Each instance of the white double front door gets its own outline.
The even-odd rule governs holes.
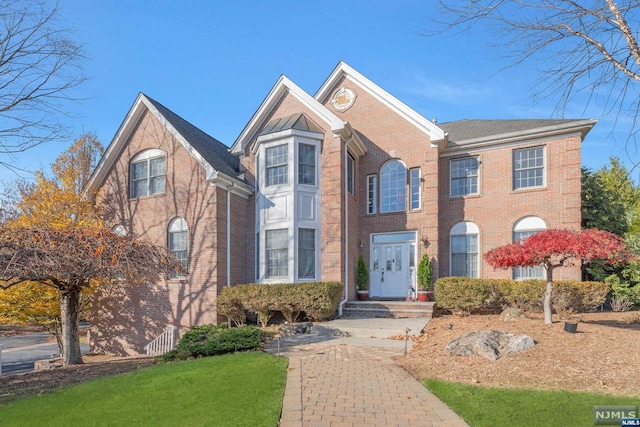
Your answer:
[[[371,249],[370,280],[370,296],[376,298],[405,298],[408,294],[410,283],[409,244],[404,242],[399,243],[386,243],[372,244]]]

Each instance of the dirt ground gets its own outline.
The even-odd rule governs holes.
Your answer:
[[[0,377],[0,406],[12,401],[17,400],[58,390],[73,385],[104,377],[132,371],[141,368],[149,366],[157,362],[152,358],[126,358],[115,360],[111,357],[101,356],[84,356],[84,364],[49,370],[37,371],[28,373],[8,375]]]
[[[640,312],[619,313],[600,312],[581,315],[577,333],[564,332],[564,322],[555,320],[552,325],[544,325],[542,315],[534,314],[528,318],[503,323],[499,315],[477,315],[462,317],[448,315],[432,319],[412,351],[397,361],[416,378],[430,378],[489,386],[578,391],[640,397]],[[451,340],[471,331],[490,329],[529,335],[537,344],[531,349],[502,357],[495,361],[476,356],[465,357],[445,355],[444,348]]]
[[[417,378],[431,378],[490,386],[580,391],[640,397],[640,312],[622,313],[584,313],[576,334],[563,331],[564,322],[556,321],[551,325],[544,325],[541,315],[529,315],[530,318],[504,323],[498,315],[476,315],[465,317],[443,316],[432,319],[423,334],[416,339],[416,345],[409,354],[398,359],[398,363]],[[115,359],[105,356],[84,356],[84,365],[0,377],[0,406],[12,401],[58,390],[65,387],[103,377],[136,370],[156,363],[153,358]],[[534,348],[518,353],[505,356],[493,361],[477,356],[465,357],[445,355],[444,349],[448,342],[468,332],[488,329],[527,334],[537,343]]]

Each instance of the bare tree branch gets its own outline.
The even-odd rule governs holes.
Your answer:
[[[58,4],[37,0],[0,0],[0,154],[13,154],[22,152],[45,142],[63,137],[65,128],[56,119],[60,113],[65,113],[65,103],[74,100],[72,90],[85,80],[80,65],[83,56],[81,47],[68,38],[68,31],[59,27],[58,17],[59,11]],[[7,165],[8,161],[2,161],[0,164]]]

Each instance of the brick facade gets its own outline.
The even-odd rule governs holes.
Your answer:
[[[478,141],[459,132],[455,122],[441,128],[422,117],[342,62],[313,98],[289,81],[281,78],[231,148],[236,163],[229,160],[225,149],[212,154],[207,145],[189,145],[200,131],[145,96],[140,96],[97,170],[94,186],[100,189],[100,200],[109,207],[108,224],[125,226],[126,230],[160,245],[167,245],[169,223],[178,216],[187,222],[189,241],[189,276],[141,287],[113,286],[99,290],[94,303],[92,338],[92,350],[123,354],[136,354],[170,323],[182,332],[193,325],[226,321],[216,310],[216,297],[224,286],[255,281],[258,248],[256,237],[262,226],[257,207],[260,193],[258,148],[266,125],[276,119],[301,114],[314,125],[312,135],[319,135],[318,195],[321,201],[317,242],[320,264],[316,266],[316,280],[348,282],[347,299],[355,299],[355,269],[360,254],[371,266],[372,236],[388,233],[404,233],[415,237],[409,243],[415,251],[415,263],[425,252],[432,258],[434,278],[450,275],[450,234],[453,226],[463,221],[473,222],[479,230],[479,254],[512,240],[515,223],[525,217],[534,216],[543,220],[547,228],[580,228],[580,144],[594,122],[550,121],[522,121],[523,129],[509,130],[508,138],[500,136],[501,121],[495,121],[496,138],[485,132]],[[160,149],[166,156],[166,190],[158,195],[130,198],[130,161],[146,149]],[[545,185],[535,189],[512,190],[513,149],[544,146],[545,159]],[[398,159],[407,170],[405,209],[396,212],[380,213],[381,170],[387,162]],[[450,197],[450,160],[472,156],[479,158],[478,193],[459,197]],[[409,171],[419,169],[420,207],[411,210]],[[333,93],[346,87],[356,96],[347,109],[334,106]],[[376,176],[378,197],[374,213],[368,212],[367,176]],[[479,277],[511,278],[511,271],[497,271],[480,261]],[[355,159],[353,194],[346,190],[346,153]],[[557,278],[579,279],[579,268],[559,269]],[[295,241],[288,256],[296,257]],[[289,159],[290,167],[295,167],[296,159]],[[299,209],[295,200],[289,209]]]

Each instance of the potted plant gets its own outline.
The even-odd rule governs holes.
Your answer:
[[[356,281],[358,300],[367,300],[369,296],[369,275],[368,270],[362,255],[359,256],[356,272]]]
[[[431,281],[432,277],[432,272],[430,258],[426,252],[422,257],[418,267],[417,279],[418,293],[418,301],[423,301],[421,302],[429,301],[430,297],[430,292],[432,285]]]

